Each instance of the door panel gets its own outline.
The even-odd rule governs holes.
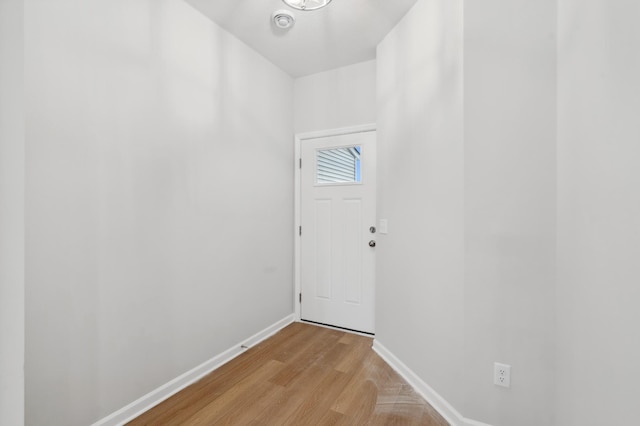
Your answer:
[[[321,266],[315,268],[315,297],[331,300],[332,274],[332,200],[315,200],[315,260],[315,264]]]
[[[343,230],[344,242],[344,254],[343,258],[344,278],[345,301],[349,303],[358,304],[362,303],[362,230],[363,226],[362,221],[362,200],[344,200],[344,226]]]
[[[302,294],[301,315],[302,319],[370,333],[374,333],[374,286],[375,248],[369,246],[369,240],[375,240],[375,234],[370,233],[369,228],[375,225],[376,161],[375,131],[306,140],[301,141],[302,168],[301,173],[301,222],[303,231],[301,238],[301,290]]]

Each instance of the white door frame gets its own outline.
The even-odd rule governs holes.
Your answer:
[[[301,248],[299,231],[301,224],[301,210],[300,206],[301,200],[301,171],[300,167],[301,149],[301,143],[306,140],[335,136],[376,131],[376,124],[372,123],[363,125],[303,133],[296,134],[294,152],[295,152],[294,175],[294,220],[295,224],[294,233],[294,291],[293,298],[295,310],[295,321],[301,321],[301,312],[300,308],[299,295],[301,291],[301,269],[300,265],[301,253]]]

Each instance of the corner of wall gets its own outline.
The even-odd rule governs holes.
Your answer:
[[[25,331],[24,230],[24,209],[25,151],[23,62],[24,50],[24,19],[23,0],[2,0],[0,6],[0,276],[0,425],[19,425],[24,423],[24,353]]]

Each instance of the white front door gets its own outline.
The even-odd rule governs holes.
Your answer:
[[[301,141],[301,223],[302,227],[300,256],[301,298],[301,319],[368,333],[374,333],[375,290],[374,285],[376,231],[375,227],[376,185],[376,131],[358,133],[305,140]]]

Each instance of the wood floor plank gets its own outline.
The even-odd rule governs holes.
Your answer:
[[[279,385],[286,386],[297,376],[311,365],[316,364],[322,360],[326,355],[327,351],[332,349],[338,342],[340,338],[340,333],[334,330],[324,329],[318,333],[318,338],[310,339],[306,345],[300,347],[298,353],[290,357],[289,364],[290,368],[284,370],[278,375],[271,380]]]
[[[275,386],[268,381],[271,377],[281,370],[286,365],[276,360],[269,360],[252,374],[242,380],[205,406],[191,417],[182,423],[186,426],[196,426],[217,424],[222,417],[237,409],[241,409],[246,406],[248,401],[252,401],[256,396],[265,391],[265,388],[269,390]]]
[[[344,415],[351,415],[350,419],[352,420],[353,424],[357,424],[369,418],[374,410],[376,405],[379,393],[379,384],[381,382],[372,370],[377,369],[373,363],[377,360],[373,351],[369,351],[363,354],[363,360],[357,371],[335,400],[331,409]]]
[[[372,338],[341,331],[302,323],[294,323],[187,388],[132,421],[128,425],[254,425],[406,425],[449,426],[444,419],[371,349]]]
[[[257,417],[252,420],[251,425],[280,425],[285,423],[289,418],[293,416],[298,407],[314,393],[317,385],[326,374],[322,369],[316,366],[312,366],[305,371],[300,373],[290,385],[283,389],[274,393],[273,398],[273,403],[261,412]]]

